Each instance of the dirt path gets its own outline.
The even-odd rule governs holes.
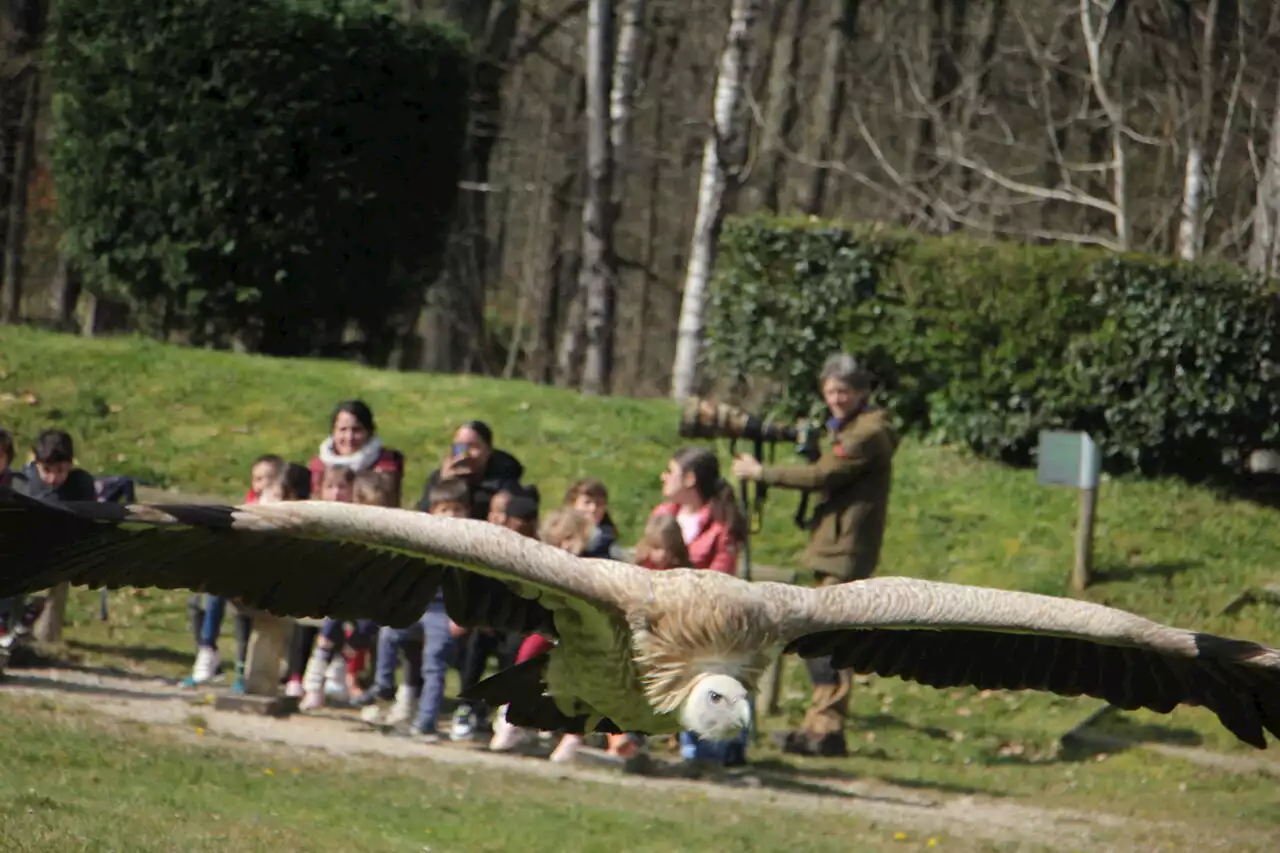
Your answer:
[[[555,778],[569,778],[630,788],[687,792],[692,788],[711,799],[768,806],[793,811],[832,810],[916,832],[947,834],[979,840],[1029,843],[1053,848],[1131,850],[1138,836],[1187,837],[1187,828],[1112,815],[1043,808],[985,797],[916,790],[872,780],[812,780],[754,770],[706,781],[621,773],[602,753],[585,749],[576,765],[568,767],[529,757],[489,753],[484,749],[454,744],[427,745],[402,737],[379,735],[348,714],[298,715],[282,719],[218,710],[203,699],[211,694],[184,691],[163,680],[138,676],[106,675],[67,669],[24,669],[8,671],[0,695],[33,695],[86,706],[99,713],[140,722],[169,725],[195,739],[191,718],[197,714],[204,721],[206,736],[310,750],[336,755],[380,755],[467,765]]]

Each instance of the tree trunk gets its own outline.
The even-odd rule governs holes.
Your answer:
[[[727,202],[726,195],[732,192],[738,175],[728,173],[732,164],[725,159],[741,134],[740,104],[744,80],[750,69],[752,28],[760,10],[761,0],[733,0],[729,30],[720,61],[714,95],[714,127],[705,142],[695,218],[678,325],[670,393],[675,400],[682,400],[691,394],[695,386],[702,339],[703,313],[707,286],[714,264],[716,247]]]
[[[582,328],[580,309],[575,313],[577,271],[580,265],[580,228],[574,228],[572,222],[578,183],[582,172],[576,153],[586,98],[584,74],[578,73],[571,76],[565,75],[563,88],[566,98],[553,104],[559,126],[567,129],[560,148],[564,159],[563,171],[553,191],[551,226],[548,236],[548,253],[545,289],[540,308],[535,350],[531,357],[531,369],[537,382],[572,384],[573,365],[579,356]],[[571,349],[572,358],[566,355],[565,348]]]
[[[1177,254],[1182,260],[1193,261],[1200,257],[1204,240],[1204,204],[1206,192],[1206,179],[1203,142],[1203,138],[1196,132],[1190,142],[1186,156],[1180,219],[1177,237]]]
[[[3,277],[5,295],[2,320],[6,322],[15,322],[20,318],[22,297],[24,289],[24,252],[27,230],[28,191],[35,163],[35,133],[39,107],[40,73],[34,64],[25,71],[25,85],[22,91],[23,104],[19,126],[17,130],[4,250]]]
[[[472,370],[492,371],[485,317],[486,292],[489,284],[492,251],[489,238],[489,199],[486,189],[489,182],[491,158],[500,134],[502,122],[502,91],[519,22],[520,0],[451,0],[446,6],[447,16],[467,33],[478,54],[471,86],[471,119],[462,178],[477,188],[460,193],[439,287],[449,290],[449,298],[435,303],[450,306],[447,316],[427,318],[425,325],[456,330],[445,364],[423,364],[424,369]]]
[[[581,389],[586,394],[599,395],[607,392],[613,365],[615,313],[618,271],[613,236],[613,175],[614,171],[611,122],[611,75],[613,68],[613,0],[589,0],[585,75],[587,91],[587,178],[583,212],[583,259],[579,287],[584,296],[585,320],[585,352]]]
[[[1105,7],[1105,15],[1098,17],[1093,7],[1097,0],[1080,0],[1079,18],[1089,66],[1089,80],[1094,98],[1106,117],[1106,136],[1111,157],[1108,167],[1110,178],[1110,196],[1115,210],[1112,216],[1117,245],[1127,251],[1132,244],[1132,226],[1128,205],[1127,147],[1125,133],[1126,110],[1122,96],[1116,91],[1119,87],[1116,67],[1123,40],[1122,32],[1128,9],[1128,0],[1115,0]]]
[[[820,215],[824,205],[830,171],[825,164],[832,158],[846,99],[845,76],[850,48],[856,35],[860,0],[833,0],[834,9],[827,31],[813,116],[814,129],[811,135],[811,147],[808,157],[810,164],[807,181],[803,184],[798,205],[803,212],[810,215]]]
[[[79,273],[71,266],[64,251],[58,250],[57,265],[50,286],[50,309],[56,326],[63,331],[72,331],[75,326],[75,313],[82,289]]]
[[[1247,259],[1249,270],[1267,276],[1275,275],[1280,268],[1280,94],[1278,94],[1272,118],[1267,156],[1262,176],[1257,185],[1252,227],[1252,237]]]
[[[643,241],[642,276],[636,296],[630,333],[636,344],[628,384],[631,389],[639,388],[647,373],[645,363],[650,326],[648,319],[650,296],[656,276],[657,250],[661,196],[665,159],[655,153],[650,155],[649,171],[646,183],[647,206]],[[680,43],[680,27],[671,26],[665,39],[665,54],[661,64],[654,63],[658,73],[650,73],[650,79],[660,81],[659,95],[655,100],[651,147],[652,152],[659,152],[666,139],[670,72]]]
[[[783,24],[773,36],[775,41],[769,73],[768,89],[759,145],[756,153],[753,179],[743,191],[743,204],[746,211],[762,209],[778,212],[787,143],[791,136],[797,117],[796,87],[800,56],[800,42],[809,12],[810,0],[790,0],[786,5]]]

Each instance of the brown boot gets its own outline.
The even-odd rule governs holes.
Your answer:
[[[784,753],[789,754],[816,757],[845,757],[849,754],[843,732],[830,732],[819,734],[798,730],[789,732],[775,732],[773,736],[774,741]]]

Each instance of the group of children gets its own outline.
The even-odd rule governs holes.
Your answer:
[[[426,743],[440,740],[437,723],[444,697],[446,673],[451,666],[459,668],[463,692],[480,680],[491,657],[496,657],[500,669],[549,651],[555,641],[537,634],[520,637],[485,628],[464,629],[449,619],[440,590],[415,625],[396,629],[360,619],[352,626],[327,618],[318,632],[299,626],[285,676],[287,694],[300,697],[300,710],[312,710],[332,701],[360,708],[366,722],[392,726],[406,724],[415,736]],[[540,497],[536,486],[508,484],[489,502],[488,521],[583,557],[617,559],[617,529],[609,515],[607,487],[597,479],[583,479],[569,487],[560,506],[540,518]],[[400,505],[398,480],[387,472],[328,466],[319,473],[316,499],[395,507]],[[691,565],[681,527],[675,515],[657,514],[650,518],[635,551],[635,563],[656,570]],[[307,498],[307,470],[270,454],[254,461],[247,504]],[[201,609],[193,598],[193,631],[197,639],[197,655],[187,686],[207,683],[220,671],[217,639],[227,602],[209,597]],[[452,479],[431,483],[423,507],[429,514],[460,518],[471,517],[471,497],[466,480]],[[449,737],[465,741],[488,728],[488,707],[463,704],[454,713]],[[506,723],[505,708],[497,709],[489,746],[496,751],[511,750],[532,735]],[[244,663],[251,624],[247,614],[236,613],[237,660],[232,690],[243,691]],[[552,761],[572,760],[582,737],[565,733],[552,753]],[[610,735],[609,751],[624,757],[635,753],[639,740],[627,735]],[[375,673],[371,687],[362,691],[358,680],[376,644]],[[403,658],[403,683],[396,686],[396,671]]]

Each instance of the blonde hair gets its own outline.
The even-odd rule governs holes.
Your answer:
[[[321,489],[332,483],[349,484],[353,485],[355,476],[354,472],[350,468],[340,465],[325,466],[320,482]]]
[[[372,505],[396,508],[401,503],[397,479],[388,472],[368,470],[355,475],[352,484],[352,501],[357,504]]]
[[[574,483],[567,489],[563,502],[565,506],[572,506],[580,496],[584,495],[602,504],[606,504],[608,500],[608,489],[601,480],[594,478],[583,478]]]
[[[665,550],[669,557],[674,561],[675,567],[688,567],[692,562],[679,524],[675,516],[666,513],[650,517],[645,526],[642,536],[635,549],[634,559],[637,564],[648,563],[654,550]]]
[[[545,517],[538,535],[543,542],[568,551],[576,555],[580,554],[592,535],[594,524],[586,515],[570,508],[564,507],[552,511]]]

